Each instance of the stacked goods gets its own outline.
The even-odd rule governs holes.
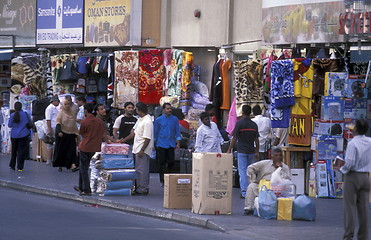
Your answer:
[[[134,180],[136,176],[134,168],[134,161],[132,158],[128,158],[129,150],[129,145],[125,144],[112,144],[102,143],[102,150],[101,159],[95,162],[95,166],[99,171],[99,176],[97,185],[97,192],[104,196],[127,196],[131,195],[132,189],[134,185]]]

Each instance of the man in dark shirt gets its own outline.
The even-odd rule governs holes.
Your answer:
[[[75,186],[74,189],[80,193],[80,195],[85,195],[90,196],[91,192],[88,169],[90,161],[95,152],[101,152],[101,145],[103,137],[105,137],[105,131],[104,122],[100,119],[96,117],[92,114],[94,107],[92,104],[87,104],[84,106],[85,118],[81,124],[79,132],[82,137],[82,140],[80,144],[79,143],[80,157],[79,186]]]
[[[134,104],[131,102],[126,102],[124,105],[125,113],[117,118],[114,123],[113,130],[113,135],[115,139],[120,139],[120,142],[124,142],[130,145],[133,145],[134,138],[128,139],[130,138],[125,138],[130,135],[132,129],[137,121],[137,120],[138,119],[133,116],[134,108]]]
[[[233,137],[228,150],[227,153],[231,153],[236,142],[237,142],[238,162],[238,167],[241,192],[241,198],[245,198],[246,194],[246,190],[248,185],[248,179],[246,174],[247,168],[250,164],[254,162],[254,158],[258,160],[259,154],[259,136],[257,124],[250,119],[251,109],[249,105],[242,106],[243,118],[237,122],[233,132]]]

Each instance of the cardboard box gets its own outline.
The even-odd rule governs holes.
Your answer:
[[[368,92],[365,81],[365,75],[348,75],[347,84],[347,97],[350,98],[367,98]]]
[[[164,208],[181,209],[192,209],[192,174],[164,174]]]
[[[324,160],[318,160],[316,166],[316,190],[317,188],[318,197],[328,197],[329,193],[328,188],[329,188],[328,183],[327,168],[326,161]]]
[[[299,195],[304,194],[304,180],[305,170],[303,169],[291,169],[291,179],[292,183],[296,185],[296,194]]]
[[[292,216],[293,200],[289,198],[277,198],[278,203],[277,206],[277,220],[286,220],[290,221],[292,220]]]
[[[193,153],[192,186],[192,212],[200,214],[232,214],[232,195],[233,155],[225,153]]]
[[[366,119],[367,113],[367,99],[345,98],[344,101],[344,118],[347,119]]]
[[[328,121],[320,120],[316,119],[315,121],[314,119],[314,129],[313,133],[323,135],[343,135],[344,127],[344,121]]]
[[[342,97],[346,96],[347,91],[346,90],[346,83],[348,75],[347,73],[335,72],[327,72],[325,76],[325,82],[324,95],[327,96],[333,96]]]
[[[321,118],[323,120],[341,121],[344,120],[344,98],[340,97],[326,96],[322,96]]]
[[[321,141],[331,139],[336,139],[337,145],[336,144],[338,153],[339,151],[342,152],[344,148],[344,140],[343,136],[335,135],[326,135],[312,134],[311,145],[311,150],[317,151],[318,150],[318,146]]]

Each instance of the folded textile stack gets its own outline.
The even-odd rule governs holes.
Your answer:
[[[134,168],[134,162],[133,158],[128,158],[129,150],[129,145],[125,144],[111,144],[104,143],[102,146],[102,153],[100,159],[95,162],[95,166],[99,171],[99,176],[97,183],[97,193],[103,196],[130,196],[134,185],[134,180],[136,176]]]

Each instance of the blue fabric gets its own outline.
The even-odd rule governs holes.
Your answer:
[[[129,188],[124,188],[126,189],[121,189],[109,190],[105,190],[103,194],[105,195],[103,196],[130,196],[131,194],[131,189]]]
[[[251,164],[252,164],[254,160],[255,154],[238,153],[237,158],[238,156],[238,166],[240,185],[241,190],[241,194],[244,198],[246,196],[246,192],[249,182],[248,183],[247,171],[247,167]]]
[[[178,121],[178,118],[172,115],[171,114],[168,118],[166,115],[162,115],[156,119],[154,123],[154,138],[156,146],[156,147],[167,148],[171,148],[169,147],[175,148],[176,146],[176,141],[181,141],[180,128]]]
[[[20,122],[16,123],[14,121],[14,114],[16,113],[12,113],[9,120],[8,127],[12,128],[11,133],[11,138],[22,138],[27,136],[30,135],[30,131],[26,126],[29,121],[29,117],[25,112],[21,110],[19,113],[20,113]]]
[[[293,83],[294,79],[294,68],[292,60],[280,60],[272,62],[271,73],[271,96],[275,101],[275,108],[284,108],[289,107],[295,104],[294,91],[294,87]]]
[[[121,189],[126,188],[132,188],[134,184],[134,181],[132,180],[128,180],[126,181],[117,181],[107,182],[106,184],[107,190]]]
[[[114,181],[129,180],[136,179],[136,172],[134,171],[124,171],[122,172],[112,172],[111,175],[111,180]]]
[[[134,160],[131,158],[126,158],[128,159],[124,159],[106,160],[101,160],[99,164],[97,164],[97,168],[102,169],[121,169],[130,168],[134,168]]]
[[[128,155],[120,154],[101,154],[101,159],[104,160],[109,160],[124,159],[129,157]],[[132,148],[130,151],[131,153]]]

